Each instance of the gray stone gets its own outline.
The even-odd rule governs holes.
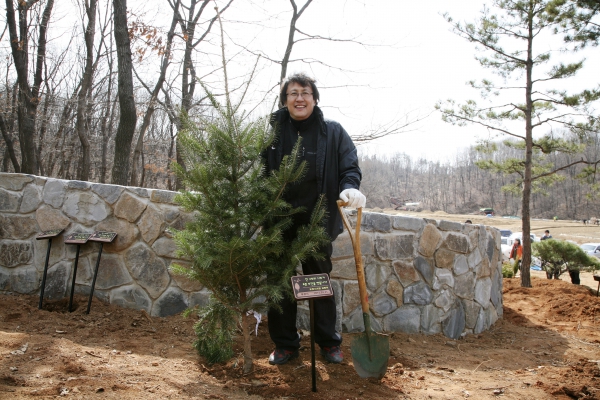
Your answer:
[[[410,304],[425,305],[430,304],[433,298],[433,294],[429,286],[422,281],[419,282],[404,289],[404,296],[403,300],[404,304]]]
[[[334,297],[336,305],[336,332],[342,332],[342,324],[343,308],[342,304],[343,300],[343,287],[341,282],[332,279],[331,284],[334,293]],[[309,327],[310,330],[310,324]]]
[[[25,185],[34,181],[33,177],[24,174],[14,173],[0,173],[1,178],[0,181],[0,188],[2,188],[13,191],[18,191],[22,190]]]
[[[122,186],[113,185],[105,184],[91,184],[91,190],[98,195],[108,203],[112,205],[117,201],[124,189]]]
[[[482,260],[482,259],[481,255],[479,251],[473,251],[468,257],[468,261],[469,267],[471,270],[479,268],[481,264]]]
[[[482,310],[481,306],[476,302],[471,300],[462,300],[462,303],[465,310],[466,318],[465,317],[466,328],[470,329],[474,329],[476,325],[480,311]],[[478,333],[480,332],[475,332]]]
[[[194,221],[195,217],[193,213],[191,213],[181,212],[181,214],[168,226],[171,228],[175,230],[182,230],[186,228],[187,224]]]
[[[455,297],[450,290],[446,289],[443,289],[438,295],[434,302],[435,306],[439,307],[440,308],[445,312],[447,312],[454,303],[455,301]]]
[[[444,269],[436,268],[435,273],[436,279],[434,280],[433,289],[438,290],[445,286],[449,288],[454,288],[454,278],[451,271]]]
[[[164,317],[180,313],[187,308],[187,303],[185,294],[178,288],[174,287],[169,287],[154,303],[152,307],[151,315],[155,316]]]
[[[343,315],[346,315],[355,309],[359,305],[361,304],[359,291],[359,287],[357,282],[347,281],[343,283],[343,299],[342,303],[343,307]]]
[[[498,316],[494,307],[488,307],[485,311],[485,321],[486,319],[485,329],[487,330],[498,320]]]
[[[487,308],[490,302],[491,290],[492,285],[491,281],[492,280],[488,277],[481,279],[477,280],[475,287],[475,293],[474,298],[483,308]]]
[[[174,272],[172,268],[175,264],[181,267],[190,269],[191,265],[190,263],[182,262],[171,263],[168,269],[169,274],[178,287],[185,291],[190,292],[197,292],[201,290],[203,286],[199,281],[192,279],[185,275],[180,275]]]
[[[131,283],[133,281],[125,266],[125,264],[121,256],[117,254],[103,254],[100,260],[96,285],[97,289],[109,289]],[[95,268],[97,257],[97,255],[91,258],[93,268]]]
[[[40,282],[40,275],[38,275],[37,270],[32,266],[26,266],[28,267],[19,268],[10,274],[10,283],[11,291],[14,292],[24,294],[32,294],[39,288]]]
[[[41,202],[41,196],[39,191],[37,187],[33,185],[27,185],[23,191],[23,195],[19,211],[22,214],[30,213],[36,210],[39,206]]]
[[[127,191],[133,193],[139,197],[144,198],[149,198],[149,192],[148,190],[144,188],[134,187],[126,187]]]
[[[45,231],[55,229],[64,229],[68,227],[71,222],[61,211],[46,205],[44,205],[36,210],[36,217],[37,223],[41,231]]]
[[[396,300],[396,305],[399,307],[403,305],[403,292],[404,290],[402,286],[399,282],[394,279],[391,279],[388,283],[386,288],[386,292]]]
[[[23,264],[28,264],[33,257],[33,247],[30,241],[24,241],[4,240],[0,242],[0,266],[11,268]]]
[[[131,275],[143,288],[147,290],[149,295],[153,298],[157,298],[166,289],[169,284],[170,278],[164,262],[159,258],[145,245],[138,243],[132,247],[126,252],[125,259],[126,265]]]
[[[5,239],[26,239],[34,235],[39,231],[36,219],[33,215],[24,216],[18,215],[4,215],[0,214],[0,238]]]
[[[488,235],[487,245],[486,250],[489,261],[492,262],[496,246],[495,245],[495,241],[491,235]]]
[[[365,278],[367,286],[371,291],[371,292],[375,292],[379,287],[385,283],[391,274],[391,268],[389,265],[385,265],[378,263],[370,263],[370,265],[365,266],[364,270],[365,272]]]
[[[157,239],[164,229],[166,225],[162,216],[154,207],[147,207],[142,216],[137,224],[143,239],[149,244],[152,244]]]
[[[394,332],[399,331],[407,333],[418,333],[420,329],[421,312],[418,306],[406,306],[406,305],[397,309],[397,310],[383,318],[383,327],[386,332]]]
[[[474,274],[469,272],[465,274],[455,277],[455,281],[454,290],[455,295],[464,299],[473,300],[474,296],[475,288],[475,279]]]
[[[397,275],[402,286],[406,287],[417,281],[421,279],[419,275],[414,267],[411,263],[400,260],[395,260],[392,265]]]
[[[9,291],[10,289],[10,275],[9,270],[3,267],[0,267],[0,292],[3,291]]]
[[[449,312],[447,317],[442,321],[442,328],[444,335],[450,338],[455,339],[459,339],[461,335],[465,328],[465,312],[460,302],[456,302],[454,308]]]
[[[443,268],[451,270],[454,265],[454,260],[456,253],[450,250],[443,248],[439,248],[435,253],[435,265],[439,268]]]
[[[433,305],[428,305],[423,307],[421,315],[421,330],[426,334],[436,334],[441,332],[441,328],[440,315],[439,309]]]
[[[177,194],[177,192],[162,190],[151,190],[150,200],[155,203],[162,203],[175,204],[175,197]]]
[[[127,308],[149,311],[150,313],[151,309],[152,301],[146,292],[140,287],[134,284],[117,288],[111,291],[110,296],[110,303]]]
[[[478,334],[486,330],[486,319],[485,310],[482,308],[480,308],[478,313],[477,316],[477,321],[474,328],[473,329],[474,334]]]
[[[375,240],[375,247],[377,256],[382,260],[392,260],[412,257],[414,252],[414,240],[415,238],[413,234],[404,234],[402,235],[393,235],[377,236]]]
[[[85,181],[69,180],[71,181],[67,181],[67,187],[70,189],[75,189],[79,191],[83,191],[87,190],[91,187],[91,183],[86,181]]]
[[[361,332],[365,332],[365,326],[363,314],[361,309],[357,308],[347,317],[342,319],[342,332],[346,333]],[[371,329],[376,332],[382,332],[382,326],[378,319],[369,312],[369,320],[371,325]]]
[[[414,265],[417,270],[421,275],[426,282],[430,285],[433,283],[434,269],[432,260],[428,260],[421,256],[417,256],[414,261]]]
[[[393,229],[403,231],[413,231],[418,232],[422,230],[425,225],[425,221],[421,218],[417,218],[402,216],[392,216],[392,225]]]
[[[419,247],[418,252],[422,255],[427,258],[432,257],[435,251],[440,243],[442,238],[441,234],[434,224],[427,224],[423,230],[419,243]]]
[[[461,234],[453,233],[448,233],[444,241],[443,246],[455,252],[464,254],[468,253],[469,249],[469,242],[466,236]]]
[[[87,226],[97,222],[104,221],[111,212],[110,208],[104,201],[94,194],[90,192],[69,192],[63,206],[63,210],[66,215],[77,222]]]
[[[210,293],[206,288],[201,291],[190,294],[189,299],[189,305],[190,309],[192,307],[199,306],[200,308],[205,307],[209,304],[210,300]]]
[[[96,265],[90,263],[89,257],[80,257],[78,263],[76,278],[76,285],[85,285],[91,287],[91,283],[93,278],[93,271],[91,265]]]
[[[490,276],[491,274],[491,270],[489,264],[488,258],[484,257],[481,262],[479,266],[480,267],[476,269],[476,275],[477,279]]]
[[[42,195],[44,203],[45,203],[55,208],[61,208],[65,199],[66,189],[66,182],[62,180],[48,179],[47,183],[44,186],[43,195]]]
[[[147,204],[143,201],[135,197],[128,193],[124,193],[119,199],[115,205],[114,213],[116,217],[126,220],[130,222],[135,222],[146,208]]]
[[[18,210],[20,203],[22,197],[20,193],[14,193],[0,188],[0,212],[7,212],[14,213]]]
[[[333,268],[330,274],[331,278],[343,279],[356,280],[357,278],[356,264],[354,258],[348,258],[333,260],[332,261]],[[363,266],[366,265],[366,257],[362,257],[363,262]]]
[[[73,267],[73,263],[66,261],[62,261],[57,264],[48,270],[44,294],[44,299],[60,299],[67,296],[67,291],[70,287],[71,281],[69,280]]]
[[[389,215],[377,213],[366,213],[364,218],[366,222],[366,225],[371,227],[373,231],[387,233],[391,232],[392,228],[392,223],[391,218]]]
[[[492,284],[491,289],[490,299],[493,305],[497,308],[502,305],[502,288],[503,284],[502,275],[498,270],[494,270],[496,271],[492,273],[491,280]]]
[[[463,224],[458,222],[454,222],[443,220],[441,220],[438,225],[438,228],[443,231],[453,231],[458,232],[462,231]]]
[[[381,292],[371,297],[370,302],[370,309],[375,315],[380,317],[388,314],[397,308],[397,303],[395,299],[391,297],[385,292]]]
[[[106,231],[117,232],[117,236],[113,242],[104,245],[104,249],[108,252],[119,252],[126,249],[132,245],[138,237],[139,233],[138,229],[133,225],[121,219],[112,217],[100,223],[96,226],[95,230],[100,231]]]
[[[454,263],[453,270],[456,275],[461,275],[469,271],[469,266],[467,258],[465,255],[460,254],[455,257]]]
[[[181,213],[180,209],[175,207],[163,206],[161,209],[163,213],[165,220],[167,223],[171,223],[174,221],[179,217]]]
[[[480,225],[472,225],[471,228],[473,229],[470,229],[468,234],[469,238],[469,251],[472,252],[477,248],[479,240]]]

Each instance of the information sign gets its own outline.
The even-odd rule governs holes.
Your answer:
[[[315,274],[313,275],[307,275],[295,276],[291,278],[294,295],[297,300],[320,298],[333,296],[333,293],[328,274]]]
[[[55,229],[41,232],[36,238],[38,240],[48,238],[52,238],[58,236],[62,231],[63,233],[64,228],[60,229]]]
[[[82,244],[86,243],[89,239],[92,233],[88,233],[76,232],[70,234],[65,237],[64,242],[64,243],[71,244]]]
[[[105,242],[109,243],[113,241],[117,235],[117,233],[115,232],[95,231],[97,232],[93,232],[89,239],[91,241],[101,242]]]

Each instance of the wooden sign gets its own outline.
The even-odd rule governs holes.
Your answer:
[[[291,278],[294,295],[297,300],[320,298],[333,296],[333,293],[328,274],[315,274],[313,275],[309,275],[295,276]]]
[[[115,232],[95,231],[97,232],[93,232],[89,239],[91,241],[101,242],[105,242],[109,243],[113,241],[117,235],[117,233]]]
[[[75,232],[70,234],[65,237],[64,242],[64,243],[69,244],[82,244],[86,243],[89,239],[91,235],[90,233]]]
[[[38,240],[48,238],[52,238],[58,236],[62,231],[63,233],[64,228],[60,228],[62,229],[55,229],[41,232],[36,238],[36,240]]]

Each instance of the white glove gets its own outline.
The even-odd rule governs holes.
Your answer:
[[[359,190],[352,188],[346,189],[341,192],[339,198],[344,202],[348,203],[345,207],[356,208],[361,208],[365,207],[366,203],[366,198]]]

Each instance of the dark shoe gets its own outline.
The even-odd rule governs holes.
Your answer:
[[[286,363],[291,360],[296,358],[299,356],[299,352],[297,350],[293,351],[282,349],[276,349],[269,355],[269,364],[274,365],[281,365]]]
[[[327,361],[331,363],[338,364],[342,362],[343,360],[343,354],[341,348],[338,346],[333,346],[331,347],[322,347],[321,350],[321,354],[326,360]]]

